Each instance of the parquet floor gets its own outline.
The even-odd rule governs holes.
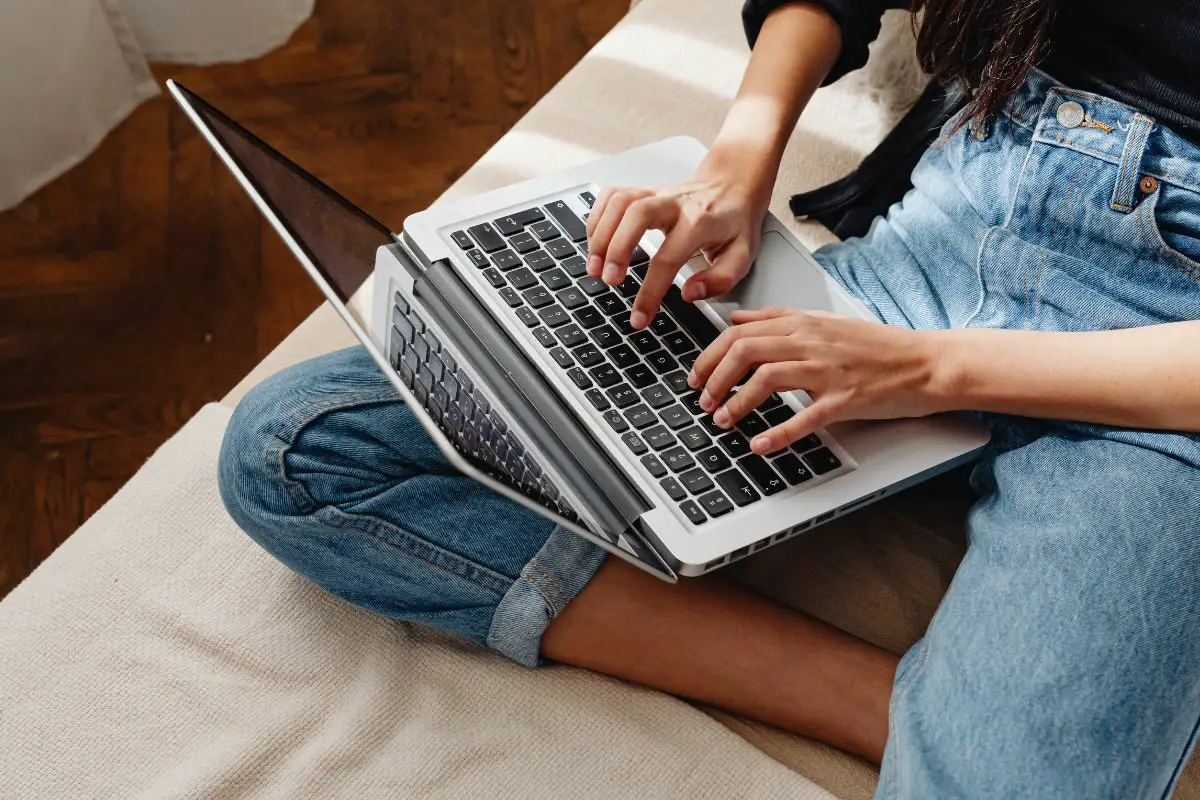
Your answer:
[[[13,211],[0,215],[0,598],[5,595],[123,484],[154,450],[206,402],[219,398],[317,305],[318,295],[181,114],[162,96],[142,106],[87,160]],[[625,12],[625,0],[318,0],[316,14],[283,48],[256,61],[200,68],[158,65],[156,78],[177,77],[377,216],[394,225],[432,201],[565,73]]]

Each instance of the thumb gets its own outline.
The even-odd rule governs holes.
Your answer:
[[[686,281],[682,289],[683,299],[693,302],[722,294],[733,288],[749,271],[752,259],[749,247],[741,241],[734,241],[718,251],[708,267],[692,276]]]
[[[837,420],[839,408],[837,403],[831,400],[822,398],[816,400],[809,406],[783,422],[753,438],[750,445],[753,451],[760,454],[770,454],[782,449],[819,428],[823,427]]]

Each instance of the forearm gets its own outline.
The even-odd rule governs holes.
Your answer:
[[[752,177],[769,188],[774,181],[783,152],[801,112],[836,61],[841,47],[841,32],[836,22],[821,8],[805,3],[796,3],[778,8],[766,20],[757,40],[739,90],[713,147],[735,147],[755,154],[754,162],[758,173]]]
[[[1066,419],[1126,427],[1200,432],[1200,320],[1094,333],[1067,333],[981,329],[958,329],[930,333],[938,366],[935,388],[946,409],[975,410],[1043,418]]]

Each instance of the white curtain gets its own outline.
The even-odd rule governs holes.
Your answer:
[[[85,158],[112,128],[119,124],[136,106],[159,91],[147,67],[147,59],[201,64],[254,58],[283,43],[311,13],[314,0],[3,0],[0,4],[0,210],[8,209]]]

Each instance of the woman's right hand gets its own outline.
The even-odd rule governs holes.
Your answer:
[[[747,274],[760,246],[762,224],[767,212],[776,169],[762,169],[763,154],[747,146],[715,146],[705,158],[688,184],[664,189],[622,188],[601,191],[587,222],[589,249],[587,273],[614,286],[624,281],[633,250],[648,229],[663,230],[666,238],[654,256],[634,302],[630,323],[635,329],[648,326],[681,266],[698,252],[703,252],[710,265],[689,278],[682,290],[684,299],[692,302],[725,293]]]

